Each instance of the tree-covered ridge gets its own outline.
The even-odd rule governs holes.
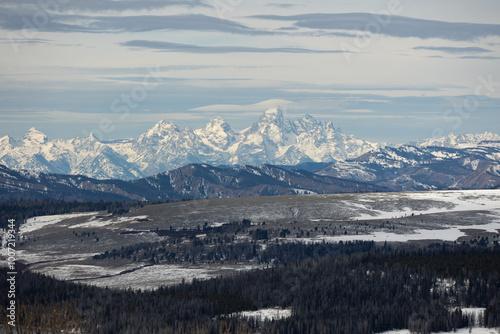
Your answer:
[[[329,244],[306,245],[295,244],[289,254],[308,254],[287,265],[241,273],[231,276],[160,288],[154,291],[112,290],[65,282],[27,271],[18,273],[18,302],[21,308],[36,311],[20,313],[19,327],[39,326],[53,332],[62,328],[49,324],[50,313],[65,306],[66,330],[78,328],[87,333],[353,333],[375,333],[391,329],[408,328],[414,332],[449,331],[454,328],[467,327],[474,321],[489,327],[500,327],[500,247],[474,247],[462,245],[417,248],[410,245],[394,249],[389,246],[375,247],[370,243]],[[239,311],[275,307],[291,308],[293,316],[278,321],[258,322],[226,315]],[[460,307],[486,307],[484,315],[477,318],[461,313]],[[336,251],[322,257],[320,251],[330,247]],[[1,295],[1,303],[5,306],[6,296]],[[0,287],[4,290],[6,282],[2,281]],[[451,283],[443,286],[442,281]]]

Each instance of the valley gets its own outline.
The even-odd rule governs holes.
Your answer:
[[[31,218],[21,226],[17,251],[19,260],[31,270],[51,275],[59,279],[75,281],[98,286],[106,286],[124,289],[154,289],[165,284],[169,285],[259,268],[263,268],[287,262],[288,257],[280,254],[286,246],[298,243],[308,244],[335,243],[361,240],[378,242],[415,242],[426,245],[442,241],[490,246],[499,242],[500,224],[500,190],[456,191],[344,194],[255,197],[184,201],[131,208],[127,214],[114,215],[103,212],[93,212]]]

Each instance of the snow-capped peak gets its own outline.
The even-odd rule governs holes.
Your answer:
[[[258,122],[259,123],[267,123],[282,124],[284,120],[283,114],[280,108],[271,108],[267,110],[266,110],[260,118]]]
[[[221,117],[218,116],[213,118],[201,129],[194,131],[200,138],[205,144],[217,150],[222,150],[233,144],[235,140],[235,132],[227,122]]]
[[[456,135],[451,133],[447,136],[436,138],[430,138],[418,141],[415,146],[422,147],[426,147],[435,146],[439,147],[460,148],[474,147],[482,144],[488,142],[496,142],[500,141],[500,136],[496,134],[489,132],[485,132],[480,134],[468,134]]]
[[[9,145],[11,144],[13,140],[10,136],[7,135],[1,138],[0,139],[0,145]]]
[[[305,123],[312,124],[316,124],[318,123],[315,118],[308,114],[305,115],[301,118],[298,120],[303,122]]]
[[[291,128],[291,124],[289,120],[285,119],[281,110],[278,106],[275,108],[271,108],[265,111],[260,117],[258,121],[254,123],[250,129],[250,133],[255,133],[259,132],[262,133],[266,133],[270,131],[274,132],[279,131],[283,131],[288,132]]]
[[[219,116],[217,116],[213,118],[204,126],[206,127],[202,128],[206,131],[211,132],[222,132],[220,131],[234,133],[233,129],[231,127],[225,120],[225,119]]]
[[[156,124],[149,130],[142,135],[140,136],[142,137],[161,139],[168,136],[169,135],[176,132],[181,132],[178,128],[173,122],[169,121],[161,120]]]
[[[264,113],[264,115],[277,116],[282,116],[282,112],[280,108],[278,107],[274,107],[276,108],[271,108],[267,109]]]
[[[173,122],[162,120],[136,139],[101,141],[92,135],[86,138],[76,138],[68,141],[59,139],[48,142],[45,135],[33,128],[20,140],[4,137],[0,139],[0,163],[14,169],[27,169],[53,173],[84,174],[90,177],[131,179],[135,177],[153,175],[193,163],[205,163],[213,165],[244,164],[257,164],[294,165],[307,162],[330,162],[356,158],[386,144],[373,144],[350,135],[343,134],[332,122],[321,122],[308,115],[292,120],[285,118],[281,109],[277,107],[266,110],[251,127],[241,131],[236,131],[221,117],[214,117],[201,129],[193,130],[186,128],[181,131]],[[500,147],[500,136],[489,132],[477,135],[453,135],[421,142],[420,146],[472,145]]]
[[[43,144],[47,142],[47,136],[33,127],[32,126],[26,133],[23,138],[23,141],[27,144]]]
[[[88,141],[93,142],[97,142],[101,140],[92,132],[91,132],[88,137]]]

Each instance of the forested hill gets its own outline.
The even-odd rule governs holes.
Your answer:
[[[269,165],[234,167],[215,167],[202,164],[186,165],[173,171],[166,172],[150,177],[132,181],[110,180],[99,180],[77,175],[66,175],[23,172],[13,171],[0,164],[0,200],[15,199],[40,199],[45,198],[71,201],[75,200],[82,201],[149,201],[186,199],[240,197],[249,196],[263,196],[305,194],[311,193],[343,193],[385,191],[386,188],[364,182],[345,180],[329,176],[322,176],[303,170],[288,170]]]
[[[424,249],[407,248],[393,249],[389,246],[375,248],[372,242],[300,245],[304,249],[296,249],[296,254],[310,254],[308,259],[289,265],[246,272],[231,276],[160,288],[154,292],[106,289],[61,281],[27,271],[19,272],[18,311],[18,327],[30,332],[41,331],[59,332],[63,330],[90,333],[279,333],[344,333],[348,334],[375,333],[393,329],[409,329],[413,332],[424,333],[447,331],[479,324],[489,327],[500,327],[500,247],[489,248],[436,244]],[[270,307],[291,308],[291,316],[277,321],[257,321],[228,315],[241,311],[262,309]],[[484,307],[486,311],[477,318],[462,312],[461,307]],[[0,284],[1,291],[6,291],[8,282],[3,279]],[[6,293],[0,296],[1,305],[6,305]],[[323,252],[327,246],[332,251]]]

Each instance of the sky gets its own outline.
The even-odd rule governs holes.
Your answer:
[[[32,126],[43,132],[51,139],[84,137],[92,133],[103,140],[136,137],[161,120],[172,121],[180,127],[201,128],[213,117],[221,116],[236,130],[250,127],[266,109],[279,106],[287,118],[294,119],[308,114],[320,121],[331,121],[345,133],[374,142],[400,143],[450,134],[500,132],[500,1],[496,0],[313,0],[307,1],[213,0],[0,0],[0,135],[21,138]]]

